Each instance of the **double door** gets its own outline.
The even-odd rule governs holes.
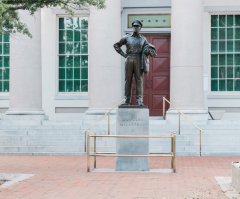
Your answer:
[[[149,75],[144,75],[143,88],[143,101],[144,105],[148,105],[149,110],[150,112],[150,116],[163,116],[163,96],[169,100],[170,100],[170,40],[170,36],[144,35],[148,41],[150,43],[154,45],[157,51],[157,55],[155,58],[149,57],[150,64],[149,65]],[[133,79],[133,85],[132,94],[131,105],[136,105],[136,98],[135,79]],[[168,104],[166,104],[166,110],[169,108]]]

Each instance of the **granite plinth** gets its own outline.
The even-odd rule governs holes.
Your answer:
[[[146,109],[149,107],[146,105],[141,106],[139,105],[121,105],[117,107],[120,108],[132,108],[137,109],[135,108],[139,109],[137,108]]]
[[[124,108],[117,110],[117,117],[116,124],[117,126],[116,131],[116,135],[149,135],[149,109],[137,108]],[[149,155],[149,138],[117,138],[116,143],[116,154],[121,155]],[[116,157],[116,166],[115,171],[149,171],[149,157]]]

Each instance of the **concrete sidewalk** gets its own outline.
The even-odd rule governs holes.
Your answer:
[[[0,156],[0,173],[13,173],[36,174],[36,175],[23,181],[10,186],[6,188],[0,189],[0,199],[14,198],[35,199],[48,199],[52,198],[63,199],[82,199],[89,198],[93,199],[104,198],[119,198],[123,199],[128,198],[136,198],[140,199],[151,198],[212,198],[226,198],[214,178],[216,176],[231,177],[231,161],[240,161],[240,157],[177,157],[177,173],[86,173],[86,157],[80,156]],[[150,169],[170,169],[170,158],[150,158]],[[97,158],[97,168],[115,168],[115,158],[103,157]],[[91,159],[91,168],[93,168],[93,159]]]

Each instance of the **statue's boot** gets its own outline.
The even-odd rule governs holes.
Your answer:
[[[142,97],[141,97],[137,99],[137,103],[139,106],[143,106],[144,104],[143,105],[143,101]]]
[[[131,101],[129,97],[127,97],[125,103],[121,105],[123,105],[126,106],[127,104],[127,106],[130,105]]]

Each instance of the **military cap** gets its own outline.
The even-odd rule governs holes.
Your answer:
[[[142,24],[139,20],[135,20],[132,22],[132,26],[137,25],[141,26],[142,28]]]

